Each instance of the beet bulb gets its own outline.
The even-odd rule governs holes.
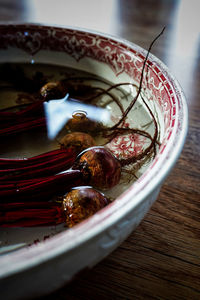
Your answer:
[[[81,170],[84,180],[91,185],[97,188],[102,190],[109,189],[118,184],[121,176],[121,167],[120,163],[114,156],[111,152],[100,146],[95,146],[97,147],[92,147],[80,153],[77,158],[72,168],[72,169]]]
[[[74,188],[66,194],[63,198],[63,205],[62,203],[63,210],[65,217],[65,222],[68,227],[72,227],[77,224],[84,220],[93,215],[98,211],[110,203],[110,200],[103,194],[91,187],[87,186],[81,186],[83,187],[78,187]]]

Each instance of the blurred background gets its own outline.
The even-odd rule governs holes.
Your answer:
[[[200,0],[151,0],[147,1],[135,0],[83,0],[55,0],[0,0],[1,18],[1,22],[17,21],[22,22],[29,22],[57,24],[67,26],[76,26],[116,35],[138,44],[147,49],[150,43],[157,34],[166,26],[165,34],[159,41],[152,51],[156,55],[163,60],[178,78],[182,85],[189,100],[192,92],[191,85],[191,79],[199,69],[199,64],[198,60],[200,53],[200,17],[199,19],[200,4]]]

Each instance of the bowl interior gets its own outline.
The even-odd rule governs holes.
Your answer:
[[[98,86],[115,85],[121,83],[131,83],[128,85],[120,85],[121,91],[120,101],[122,108],[114,101],[108,102],[106,96],[101,100],[111,112],[110,125],[115,123],[133,100],[137,93],[146,51],[135,45],[118,39],[93,32],[83,31],[72,28],[62,28],[34,25],[18,25],[0,26],[0,64],[4,63],[21,64],[28,66],[27,72],[34,72],[39,68],[51,76],[57,76],[67,68],[80,75],[91,74],[105,81]],[[153,137],[155,133],[155,125],[149,107],[154,115],[157,125],[159,148],[155,158],[151,156],[139,166],[135,167],[135,173],[139,179],[137,181],[134,176],[127,181],[125,176],[119,185],[106,193],[114,198],[119,198],[123,206],[123,199],[127,200],[127,195],[134,196],[146,188],[146,193],[155,186],[159,186],[180,152],[184,137],[186,124],[185,118],[186,110],[182,92],[176,81],[169,73],[166,67],[154,56],[150,55],[146,65],[142,86],[142,91],[126,120],[127,124],[138,130],[146,132]],[[44,240],[68,229],[63,225],[38,228],[24,228],[0,229],[1,252],[5,253]],[[33,138],[25,135],[20,143],[16,140],[9,142],[2,147],[1,157],[9,157],[30,156],[56,148],[56,142],[47,140],[42,136],[37,135]],[[126,158],[133,154],[137,155],[146,144],[151,143],[149,139],[135,132],[115,139],[106,146],[118,157],[122,155]],[[109,215],[115,211],[115,203],[110,207],[105,208],[98,216]],[[15,103],[15,95],[11,95],[10,103]],[[0,105],[2,109],[9,104],[4,101]],[[115,91],[117,97],[119,97],[119,91]],[[85,226],[90,220],[79,226]],[[154,175],[153,179],[150,185],[150,179]],[[171,157],[168,156],[171,150]],[[13,144],[18,146],[13,148]]]

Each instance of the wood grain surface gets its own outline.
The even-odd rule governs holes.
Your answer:
[[[87,0],[61,1],[32,0],[28,1],[0,0],[0,18],[1,22],[17,21],[44,22],[66,25],[74,25],[106,32],[119,36],[138,44],[147,49],[154,37],[166,26],[165,33],[155,45],[152,52],[166,63],[183,87],[187,100],[189,112],[189,130],[184,149],[177,163],[162,187],[158,199],[137,229],[122,243],[120,247],[95,267],[80,274],[69,284],[49,295],[43,297],[39,300],[56,299],[195,299],[200,299],[200,124],[199,120],[200,110],[200,20],[199,14],[200,8],[200,1],[196,0],[169,1],[165,0],[141,0],[91,1]]]

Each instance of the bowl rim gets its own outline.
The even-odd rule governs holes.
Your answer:
[[[159,188],[166,177],[176,162],[182,150],[187,133],[188,123],[188,111],[185,97],[182,89],[178,81],[171,73],[168,67],[158,58],[154,55],[150,53],[148,60],[158,67],[168,80],[176,93],[174,96],[176,101],[177,111],[175,122],[176,122],[173,132],[162,154],[135,183],[119,196],[116,200],[93,216],[70,229],[57,234],[49,239],[33,245],[0,256],[0,278],[4,278],[43,263],[60,255],[72,250],[76,247],[82,245],[109,228],[110,226],[115,224],[126,216],[130,210],[136,209],[154,189]],[[10,22],[6,24],[0,23],[0,27],[19,26],[30,26],[47,27],[79,31],[94,34],[117,42],[135,50],[145,56],[147,51],[138,45],[123,38],[93,30],[71,26],[65,26],[43,23],[30,23]],[[134,196],[134,200],[130,201]]]

